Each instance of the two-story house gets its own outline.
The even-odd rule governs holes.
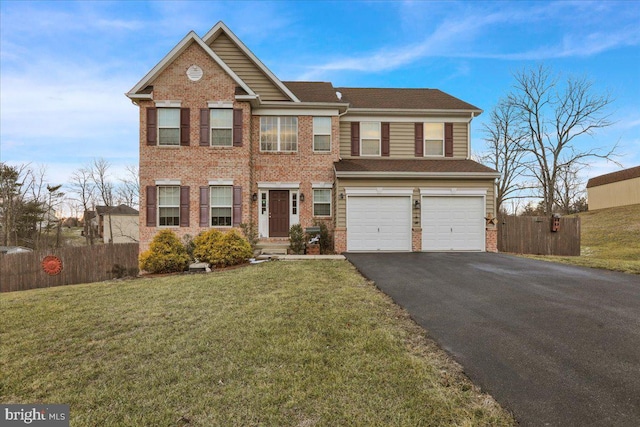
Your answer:
[[[311,226],[317,221],[325,221],[334,237],[336,251],[496,251],[496,230],[489,219],[495,214],[494,182],[498,173],[470,159],[470,124],[482,110],[436,89],[387,89],[335,87],[329,82],[282,82],[220,21],[202,39],[192,31],[126,94],[140,109],[140,174],[141,186],[140,235],[141,251],[147,248],[154,235],[163,228],[171,228],[180,236],[195,235],[211,227],[223,229],[253,222],[263,240],[286,239],[291,225]]]

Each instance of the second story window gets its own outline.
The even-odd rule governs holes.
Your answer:
[[[331,117],[313,117],[313,151],[320,152],[329,152],[331,149]]]
[[[262,116],[260,119],[260,150],[264,152],[293,152],[297,151],[298,129],[298,124],[297,117],[282,117]]]
[[[360,154],[363,156],[380,156],[381,146],[381,135],[380,122],[360,122],[360,135],[361,141]]]
[[[424,156],[444,156],[444,123],[424,123]]]
[[[233,146],[233,109],[211,109],[210,114],[211,136],[211,146]]]
[[[177,146],[180,145],[180,108],[158,108],[158,145],[173,145]]]

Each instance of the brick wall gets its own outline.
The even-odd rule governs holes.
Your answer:
[[[313,225],[313,182],[333,182],[333,162],[337,161],[339,153],[338,131],[338,116],[332,119],[332,148],[330,153],[313,153],[313,116],[298,117],[298,151],[294,153],[260,153],[260,116],[252,115],[250,103],[235,101],[235,90],[237,85],[215,61],[196,44],[192,44],[153,81],[153,101],[140,101],[140,181],[141,185],[140,216],[140,251],[146,250],[160,227],[146,227],[146,186],[156,186],[156,180],[167,179],[180,181],[180,186],[190,186],[189,227],[170,227],[181,238],[187,234],[194,236],[206,229],[199,226],[199,187],[208,185],[209,181],[218,179],[233,180],[233,185],[242,187],[242,222],[258,222],[258,203],[252,202],[251,196],[258,191],[258,181],[273,182],[300,182],[300,192],[305,194],[305,202],[299,202],[300,220],[303,227]],[[199,147],[200,108],[208,108],[208,101],[222,101],[233,102],[234,108],[243,110],[243,147]],[[155,101],[181,101],[181,108],[190,108],[190,146],[147,146],[147,107],[155,107]],[[186,71],[194,63],[204,70],[203,78],[195,82],[187,78]],[[332,231],[334,222],[332,217],[323,219]]]
[[[494,228],[487,228],[486,231],[486,251],[489,252],[498,252],[497,237],[498,236],[496,227],[492,227]]]

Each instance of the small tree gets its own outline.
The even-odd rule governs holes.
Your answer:
[[[174,232],[170,230],[163,230],[156,235],[150,245],[150,249],[142,253],[139,258],[140,269],[152,273],[167,273],[184,271],[188,267],[190,260],[186,250]]]
[[[293,254],[303,254],[305,249],[305,234],[301,225],[300,224],[296,224],[291,226],[289,232],[290,248]]]

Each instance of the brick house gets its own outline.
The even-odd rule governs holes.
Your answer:
[[[335,87],[329,82],[282,82],[220,21],[202,39],[192,31],[126,94],[140,109],[140,175],[141,189],[140,236],[141,250],[145,250],[155,234],[162,228],[171,227],[179,236],[196,234],[210,227],[225,229],[245,223],[255,223],[262,241],[286,240],[290,226],[299,223],[305,228],[324,220],[333,235],[336,252],[351,251],[496,250],[496,231],[489,218],[495,215],[494,181],[498,173],[470,159],[470,123],[482,110],[436,89],[384,89]]]

